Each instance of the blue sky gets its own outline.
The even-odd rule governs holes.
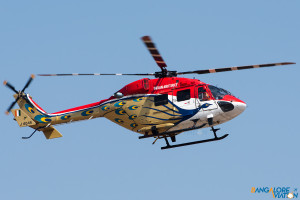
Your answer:
[[[5,200],[18,199],[44,200],[61,199],[132,199],[272,199],[270,194],[251,194],[251,187],[275,187],[288,186],[300,189],[299,134],[299,108],[297,102],[299,98],[299,64],[295,65],[206,75],[190,75],[186,76],[225,88],[247,103],[248,107],[244,113],[237,118],[220,126],[220,134],[228,133],[229,137],[221,141],[162,151],[163,141],[158,141],[154,146],[151,139],[138,140],[138,135],[118,126],[104,118],[80,122],[56,127],[65,137],[47,141],[42,134],[36,134],[29,141],[20,138],[29,135],[32,130],[28,128],[19,128],[11,116],[0,115],[1,125],[0,156],[0,198]],[[181,71],[243,65],[291,61],[299,63],[300,29],[299,0],[283,1],[272,0],[260,1],[168,1],[1,1],[0,6],[0,80],[8,80],[18,89],[22,88],[30,74],[47,73],[140,73],[154,72],[158,69],[139,37],[145,35],[151,36],[168,65],[168,69]],[[110,96],[116,91],[139,77],[119,77],[37,77],[27,91],[42,108],[49,112],[53,112],[101,100]],[[211,137],[211,132],[207,129],[183,133],[177,138],[178,142],[191,141]],[[13,100],[11,91],[1,86],[1,101],[0,110],[4,112]]]

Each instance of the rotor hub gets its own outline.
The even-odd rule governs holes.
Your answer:
[[[158,78],[173,77],[177,77],[177,71],[170,71],[164,70],[166,71],[155,72],[155,77]]]

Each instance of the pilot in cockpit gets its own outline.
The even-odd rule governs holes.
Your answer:
[[[206,90],[202,87],[199,87],[198,90],[198,97],[200,101],[206,101],[210,99],[209,96],[209,95]]]

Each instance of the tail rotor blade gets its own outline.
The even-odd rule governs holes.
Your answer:
[[[6,81],[4,81],[4,85],[11,89],[12,90],[17,94],[17,97],[14,102],[12,102],[10,106],[8,108],[5,113],[8,115],[12,108],[13,108],[20,98],[22,98],[23,93],[25,90],[30,84],[35,77],[33,74],[32,74],[22,90],[23,91],[18,92],[11,84]]]
[[[12,103],[9,107],[5,113],[8,115],[11,110],[15,105],[19,99],[19,97],[17,97],[17,99],[13,102]]]
[[[5,80],[3,84],[12,90],[16,93],[18,94],[18,92],[15,88],[15,87],[11,85],[11,84],[6,81]]]
[[[30,84],[35,77],[36,76],[32,74],[24,87],[21,92],[22,94],[25,90]]]

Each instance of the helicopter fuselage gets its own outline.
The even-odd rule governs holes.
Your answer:
[[[21,91],[17,91],[14,86],[6,81],[4,81],[4,85],[13,91],[15,99],[7,109],[6,114],[11,111],[20,127],[30,127],[36,130],[28,137],[23,137],[23,139],[28,139],[37,131],[42,131],[47,139],[57,138],[62,136],[53,126],[58,124],[69,123],[81,120],[88,120],[100,117],[104,117],[123,127],[135,132],[143,134],[139,139],[151,137],[156,138],[154,142],[158,139],[165,139],[167,146],[161,149],[170,148],[220,140],[228,136],[228,133],[219,138],[215,133],[220,129],[215,129],[213,126],[224,123],[234,118],[243,112],[246,107],[246,103],[236,97],[226,90],[207,84],[196,79],[182,78],[177,77],[178,75],[197,74],[199,75],[241,70],[296,64],[292,62],[287,62],[260,64],[208,69],[204,69],[180,72],[167,70],[167,65],[157,49],[150,36],[143,36],[142,39],[152,57],[161,71],[153,73],[114,74],[110,73],[91,73],[45,74],[38,74],[41,76],[105,76],[109,75],[140,76],[146,77],[153,76],[157,78],[153,79],[145,78],[133,82],[127,85],[115,93],[109,98],[93,103],[53,113],[47,113],[37,104],[33,100],[29,95],[24,92],[28,87],[35,76],[31,76]],[[167,137],[171,138],[172,142],[176,141],[175,136],[181,132],[203,128],[210,126],[215,138],[174,145],[169,144]],[[21,109],[12,109],[17,102]]]
[[[24,107],[25,112],[32,117],[38,123],[31,128],[37,128],[49,124],[53,125],[100,117],[104,117],[132,131],[144,134],[151,134],[169,131],[177,131],[176,135],[183,130],[195,127],[201,127],[203,128],[224,123],[234,118],[240,114],[245,110],[246,106],[245,102],[235,97],[229,92],[225,90],[205,83],[195,79],[172,77],[152,79],[145,78],[138,80],[127,85],[118,91],[108,99],[102,100],[98,102],[54,113],[47,113],[27,95],[25,99],[20,99],[19,104],[20,108]],[[212,119],[212,123],[208,123],[208,118]]]

